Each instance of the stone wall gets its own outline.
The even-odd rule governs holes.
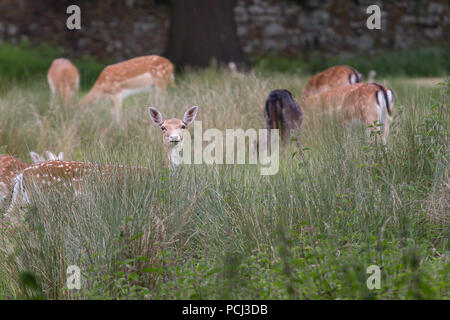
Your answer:
[[[147,54],[161,54],[164,50],[170,22],[170,12],[166,6],[155,6],[148,0],[117,0],[83,1],[47,0],[0,0],[0,38],[10,42],[18,42],[22,36],[26,36],[34,42],[47,42],[59,44],[69,51],[70,56],[80,56],[84,54],[89,54],[101,59],[109,58],[119,60],[126,58]],[[68,30],[66,26],[67,17],[66,8],[75,3],[81,7],[81,30]]]
[[[426,46],[440,44],[449,41],[448,28],[448,6],[446,1],[384,1],[364,0],[354,1],[342,0],[338,1],[326,0],[286,1],[239,0],[235,9],[235,17],[238,27],[238,34],[241,40],[245,52],[253,54],[261,54],[269,52],[279,52],[287,54],[294,54],[319,50],[332,54],[347,52],[351,54],[358,50],[370,53],[378,48],[396,49],[401,48],[409,48],[420,45]],[[381,30],[369,30],[366,26],[366,21],[369,16],[366,12],[366,7],[376,3],[381,9]]]
[[[400,0],[394,1],[350,0],[237,0],[234,10],[238,34],[241,40],[244,51],[250,55],[259,55],[267,53],[277,53],[288,55],[306,54],[315,50],[331,55],[339,53],[353,54],[360,51],[370,53],[380,48],[388,49],[409,48],[420,46],[440,45],[449,42],[448,24],[448,6],[446,0]],[[56,42],[68,49],[71,56],[78,56],[88,53],[99,58],[121,59],[151,53],[161,54],[164,50],[170,21],[170,12],[166,6],[155,6],[151,1],[141,0],[118,0],[84,1],[80,4],[82,11],[82,28],[78,31],[68,31],[65,24],[67,17],[66,8],[75,1],[55,0],[1,0],[0,5],[0,40],[19,41],[23,35],[35,42]],[[366,8],[372,4],[378,4],[382,9],[381,30],[367,30],[366,25]]]

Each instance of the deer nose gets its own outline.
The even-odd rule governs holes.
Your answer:
[[[178,135],[170,135],[169,138],[169,142],[180,142],[181,140],[180,136]]]

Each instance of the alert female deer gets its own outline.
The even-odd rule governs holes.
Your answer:
[[[361,82],[362,78],[362,74],[357,71],[353,68],[349,66],[343,65],[338,66],[334,66],[323,71],[311,77],[306,85],[304,90],[302,94],[302,101],[310,96],[324,92],[337,87],[344,86]]]
[[[147,109],[152,120],[163,132],[163,142],[166,155],[164,162],[167,166],[168,162],[173,167],[178,166],[181,162],[181,152],[183,148],[183,135],[185,128],[194,121],[198,111],[198,107],[194,106],[187,110],[184,115],[183,120],[174,118],[164,120],[160,112],[154,108],[150,107]]]
[[[369,126],[368,130],[380,130],[379,126],[373,126],[376,121],[382,126],[382,141],[385,145],[388,136],[390,123],[392,119],[392,110],[394,102],[394,96],[393,91],[377,83],[367,84],[369,83],[357,83],[359,84],[350,85],[336,88],[323,93],[311,96],[304,100],[304,107],[308,109],[317,109],[321,108],[330,112],[337,111],[341,111],[346,118],[360,120]]]
[[[165,91],[169,82],[174,82],[174,65],[166,58],[156,55],[149,55],[135,58],[111,65],[107,66],[101,73],[93,87],[88,93],[80,102],[81,105],[86,105],[92,103],[98,99],[104,97],[111,99],[115,107],[116,117],[117,121],[120,121],[120,115],[123,99],[130,95],[147,90],[153,86]]]
[[[67,104],[71,102],[73,98],[79,87],[79,79],[80,79],[78,70],[68,59],[62,58],[58,58],[53,61],[48,71],[47,78],[53,97],[60,99],[63,103]]]
[[[9,211],[17,207],[21,203],[25,204],[30,202],[29,193],[33,190],[52,190],[56,188],[75,192],[75,194],[83,194],[85,178],[97,174],[109,179],[119,179],[122,173],[139,173],[148,171],[148,168],[106,164],[102,165],[88,162],[68,161],[53,160],[33,164],[24,168],[21,173],[15,176],[13,184],[12,199]],[[181,159],[181,153],[183,141],[183,134],[186,127],[193,122],[196,116],[198,107],[192,107],[185,112],[183,120],[173,118],[164,121],[160,112],[153,108],[148,109],[152,121],[160,127],[163,132],[163,141],[166,154],[165,164],[169,161],[172,168],[180,164],[177,160]]]

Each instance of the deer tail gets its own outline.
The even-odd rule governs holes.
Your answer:
[[[352,84],[358,83],[362,81],[362,74],[357,71],[353,68],[348,66],[351,70],[353,72],[349,74],[349,83]]]
[[[391,98],[390,100],[391,93],[389,94],[385,88],[379,84],[377,83],[372,83],[376,86],[381,90],[376,91],[375,96],[376,94],[376,100],[379,106],[385,106],[389,115],[391,116],[392,114],[391,106],[390,102]]]
[[[12,210],[18,202],[20,198],[21,198],[24,203],[28,203],[29,199],[24,186],[24,180],[23,173],[19,173],[13,180],[12,194],[11,201],[8,211]]]

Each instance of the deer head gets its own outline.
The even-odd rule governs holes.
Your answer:
[[[64,158],[64,153],[62,152],[60,152],[57,156],[53,153],[52,152],[47,150],[45,153],[47,158],[47,160],[35,152],[33,151],[30,152],[30,155],[33,163],[43,162],[44,161],[63,160]]]
[[[197,115],[198,108],[199,107],[195,106],[190,108],[186,111],[182,120],[175,118],[164,120],[161,113],[156,109],[152,107],[149,107],[148,110],[151,120],[163,131],[163,141],[166,154],[171,164],[177,165],[181,162],[178,161],[183,144],[183,135],[186,127],[192,123]]]

